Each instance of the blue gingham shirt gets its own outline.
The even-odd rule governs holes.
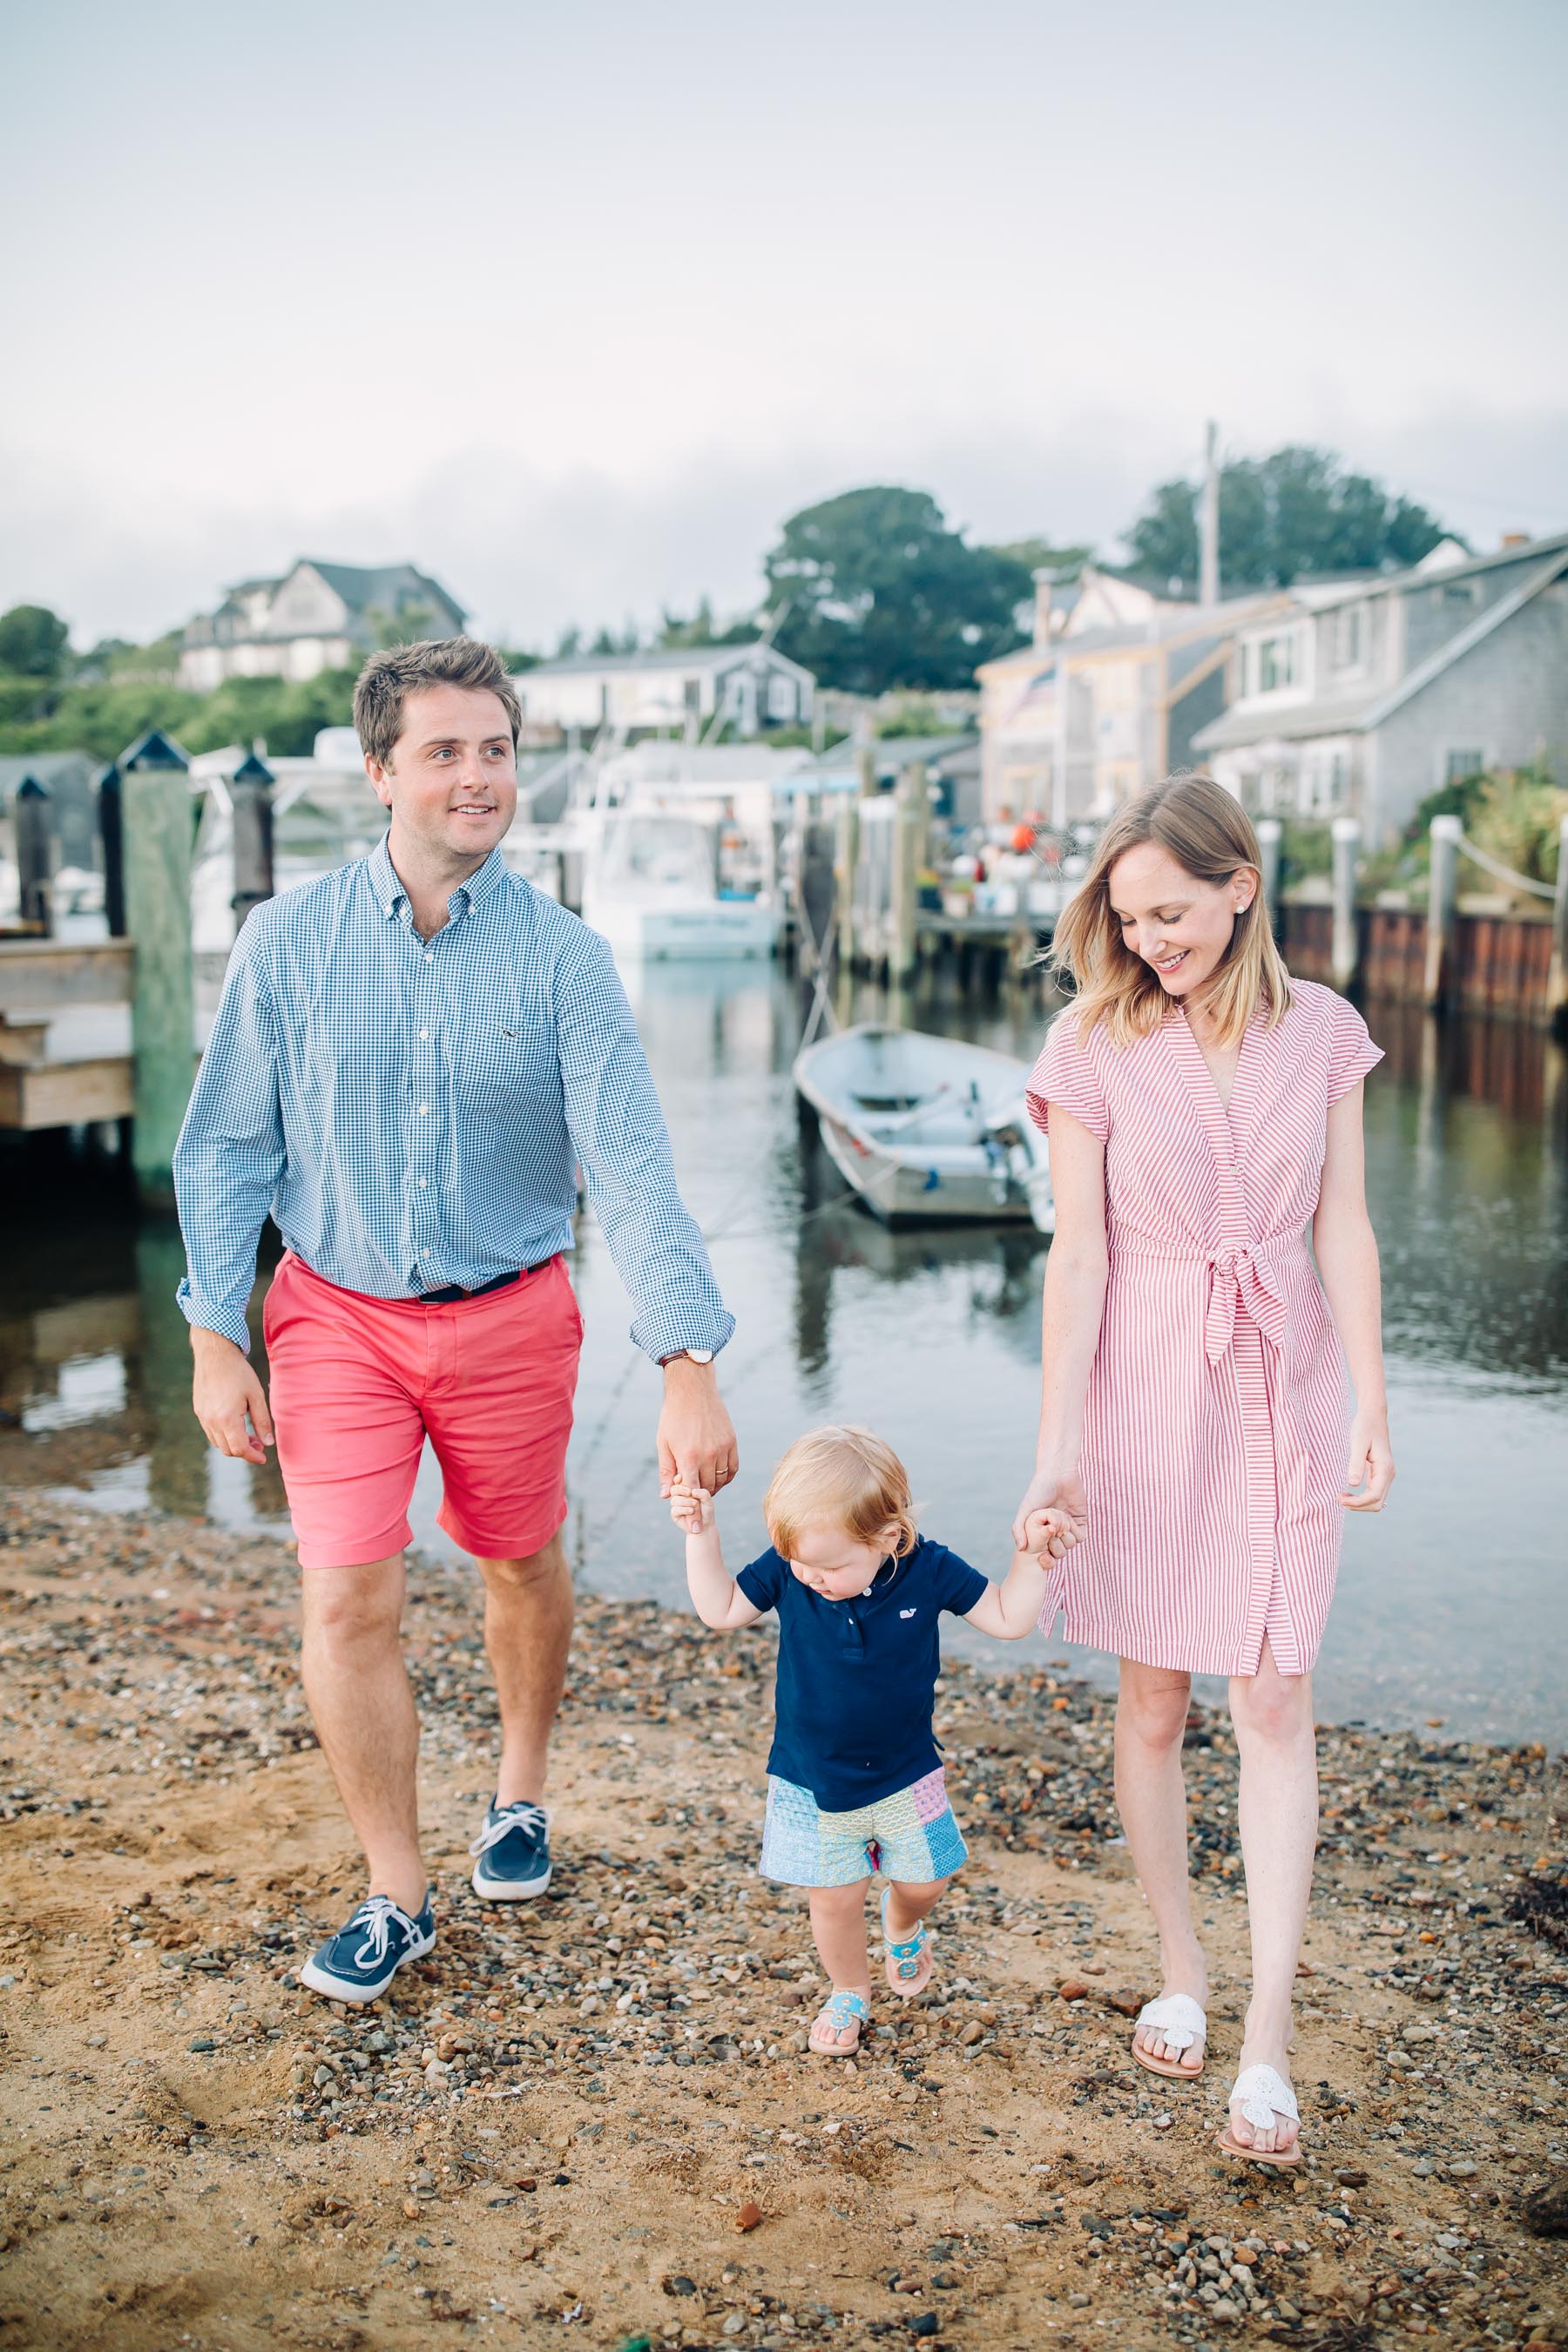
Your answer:
[[[261,1226],[270,1212],[289,1248],[331,1283],[383,1298],[405,1298],[456,1284],[468,1290],[572,1247],[578,1165],[636,1313],[631,1338],[655,1360],[687,1347],[720,1349],[732,1333],[700,1233],[679,1196],[667,1130],[632,1015],[605,941],[504,866],[499,847],[449,899],[447,926],[422,940],[384,841],[372,855],[256,908],[243,925],[174,1156],[174,1176],[189,1269],[177,1295],[187,1319],[247,1347],[247,1312]]]

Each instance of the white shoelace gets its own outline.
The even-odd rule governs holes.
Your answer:
[[[542,1835],[548,1829],[548,1815],[544,1806],[526,1800],[499,1811],[468,1849],[472,1856],[479,1856],[515,1829],[520,1829],[531,1836]]]
[[[400,1920],[407,1917],[389,1896],[379,1895],[369,1898],[360,1906],[350,1924],[363,1926],[366,1937],[354,1954],[355,1966],[379,1966],[385,1957],[390,1938],[390,1922],[395,1914]]]

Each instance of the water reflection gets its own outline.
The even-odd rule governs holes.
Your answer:
[[[1450,1733],[1568,1735],[1561,1532],[1568,1498],[1563,1404],[1568,1387],[1568,1101],[1562,1053],[1538,1033],[1473,1024],[1438,1028],[1413,1008],[1371,1005],[1368,1019],[1389,1060],[1367,1088],[1368,1187],[1384,1253],[1392,1404],[1401,1476],[1384,1520],[1352,1523],[1319,1680],[1321,1712],[1342,1719],[1442,1719]],[[1005,1563],[1007,1523],[1032,1453],[1045,1238],[1025,1225],[890,1234],[850,1201],[788,1083],[802,1014],[788,976],[763,967],[660,967],[632,977],[637,1013],[668,1113],[684,1192],[703,1225],[739,1331],[722,1366],[744,1458],[724,1515],[735,1561],[762,1548],[758,1505],[773,1461],[791,1435],[822,1417],[861,1419],[881,1429],[910,1460],[927,1526],[994,1572]],[[5,1171],[17,1207],[0,1244],[0,1481],[88,1489],[110,1502],[149,1502],[237,1526],[287,1525],[278,1473],[213,1457],[189,1412],[189,1344],[172,1298],[182,1260],[173,1226],[141,1225],[78,1165],[35,1149]],[[578,1574],[601,1590],[683,1598],[682,1559],[650,1475],[658,1379],[628,1345],[629,1308],[595,1223],[586,1219],[574,1271],[588,1328],[572,1457],[571,1547]],[[978,1004],[929,988],[914,1001],[863,992],[845,1014],[900,1018],[1032,1056],[1044,1018],[1037,996]],[[426,1459],[411,1514],[420,1543],[440,1551],[438,1474]],[[1003,1654],[959,1631],[957,1644],[994,1664]],[[250,1316],[259,1359],[260,1286]]]

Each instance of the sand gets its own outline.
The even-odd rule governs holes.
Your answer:
[[[1189,1734],[1199,1905],[1215,1966],[1211,2067],[1198,2087],[1161,2084],[1128,2062],[1129,2014],[1151,1989],[1152,1937],[1113,1814],[1107,1702],[1027,1646],[1023,1672],[946,1674],[938,1716],[972,1861],[941,1914],[936,1984],[917,2004],[879,2000],[875,2031],[853,2069],[798,2048],[821,1990],[801,1897],[754,1876],[773,1654],[766,1633],[724,1639],[656,1606],[584,1600],[553,1790],[556,1880],[543,1900],[504,1913],[472,1896],[466,1851],[490,1785],[491,1719],[472,1580],[435,1564],[419,1569],[407,1637],[426,1726],[421,1797],[438,1885],[438,1948],[373,2009],[345,2012],[297,1990],[293,1970],[359,1892],[355,1854],[304,1711],[294,1663],[294,1565],[284,1549],[172,1517],[114,1517],[12,1491],[0,1547],[0,2011],[6,2140],[0,2178],[0,2347],[397,2347],[455,2338],[523,2345],[1077,2347],[1266,2340],[1317,2347],[1567,2343],[1568,2107],[1562,2092],[1568,1977],[1561,1763],[1537,1748],[1453,1748],[1421,1733],[1323,1732],[1324,1842],[1302,1978],[1296,2070],[1309,2162],[1296,2177],[1228,2165],[1213,2146],[1239,2031],[1246,1950],[1230,1745],[1223,1721],[1194,1713]]]

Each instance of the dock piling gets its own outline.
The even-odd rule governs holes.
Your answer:
[[[13,814],[20,895],[21,923],[47,937],[53,933],[51,885],[53,833],[50,819],[48,789],[37,778],[29,774],[22,779],[16,791]]]
[[[1455,963],[1457,866],[1463,824],[1457,815],[1439,815],[1432,819],[1430,829],[1430,866],[1424,985],[1424,1000],[1430,1010],[1446,1010],[1452,985]]]
[[[132,1000],[133,1089],[132,1168],[144,1206],[167,1207],[173,1203],[172,1157],[193,1084],[195,1013],[190,897],[193,830],[185,755],[161,730],[152,730],[122,757],[125,908],[129,934],[136,945]]]
[[[1359,962],[1359,936],[1355,900],[1361,828],[1359,819],[1348,815],[1333,818],[1331,828],[1332,856],[1332,939],[1331,955],[1331,985],[1342,991],[1354,984]]]
[[[1282,823],[1277,816],[1261,816],[1257,821],[1256,829],[1260,853],[1260,877],[1261,892],[1271,928],[1278,929],[1280,856],[1281,852]]]
[[[1547,1020],[1559,1034],[1568,1028],[1568,814],[1561,819],[1553,908],[1553,943],[1548,982]]]
[[[237,930],[253,907],[274,896],[273,819],[272,802],[274,772],[267,766],[258,744],[240,765],[230,782],[233,831],[235,887],[231,901]]]
[[[127,937],[125,915],[122,781],[119,761],[110,761],[97,782],[98,818],[104,866],[106,928],[110,938]]]

